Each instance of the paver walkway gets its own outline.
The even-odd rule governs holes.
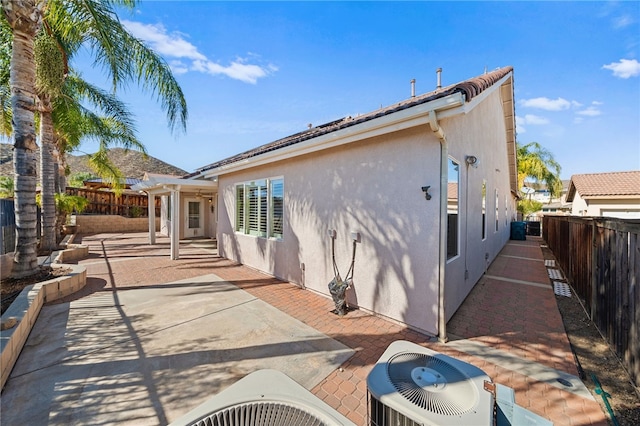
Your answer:
[[[515,389],[516,403],[560,425],[608,424],[603,411],[577,378],[578,374],[543,260],[539,238],[530,237],[525,241],[510,241],[448,324],[450,343],[442,344],[429,336],[360,310],[353,311],[344,317],[337,317],[330,312],[334,305],[330,299],[214,255],[209,244],[196,241],[181,244],[179,261],[169,260],[169,239],[160,237],[156,246],[148,246],[146,234],[103,234],[83,237],[83,243],[90,246],[90,257],[79,262],[87,267],[88,279],[84,294],[105,290],[112,284],[120,290],[145,287],[208,274],[214,274],[305,324],[355,350],[355,354],[311,390],[317,396],[359,425],[365,425],[367,416],[366,376],[391,342],[401,339],[411,341],[473,364],[485,371],[493,380]]]

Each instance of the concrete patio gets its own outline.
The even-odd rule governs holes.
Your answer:
[[[2,394],[2,424],[165,424],[179,417],[240,378],[257,369],[273,368],[284,372],[358,425],[367,424],[366,376],[391,341],[406,339],[478,366],[496,382],[514,388],[518,404],[559,425],[608,424],[603,411],[580,381],[542,256],[540,238],[528,237],[527,241],[510,241],[447,326],[451,342],[442,345],[433,338],[358,309],[341,318],[331,313],[332,300],[218,257],[210,240],[181,241],[179,261],[169,260],[169,238],[159,237],[157,245],[149,246],[146,233],[86,235],[81,242],[89,247],[89,257],[78,262],[87,268],[87,285],[81,292],[44,307]]]

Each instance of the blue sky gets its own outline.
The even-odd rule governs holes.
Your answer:
[[[173,69],[188,101],[189,120],[186,134],[171,134],[159,105],[150,97],[132,88],[120,94],[137,116],[139,135],[150,155],[189,171],[262,144],[344,116],[368,112],[410,97],[410,80],[415,78],[418,95],[435,89],[437,68],[442,67],[442,83],[446,86],[506,65],[514,66],[518,143],[537,141],[551,151],[562,167],[561,177],[568,179],[572,174],[631,170],[640,170],[640,2],[278,2],[142,1],[134,12],[123,12],[120,16],[127,28],[164,57]],[[85,61],[76,65],[88,79],[101,84],[105,79]],[[93,152],[89,142],[80,149]]]

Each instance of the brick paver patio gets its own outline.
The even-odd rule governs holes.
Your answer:
[[[356,354],[310,391],[360,426],[366,424],[367,414],[366,376],[391,342],[401,339],[411,341],[473,364],[485,371],[494,381],[515,389],[516,403],[560,425],[608,424],[600,405],[592,398],[539,379],[552,368],[572,377],[578,374],[542,257],[541,238],[530,237],[525,241],[510,241],[448,324],[450,343],[442,344],[431,337],[361,310],[353,311],[343,317],[332,315],[333,304],[330,299],[222,258],[217,257],[211,249],[197,241],[181,243],[180,260],[169,260],[169,238],[159,237],[156,246],[148,246],[146,234],[107,234],[83,236],[82,243],[90,246],[90,257],[79,262],[88,268],[86,294],[114,286],[120,290],[158,284],[213,273],[291,316],[355,350]]]

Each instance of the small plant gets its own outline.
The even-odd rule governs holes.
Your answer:
[[[129,212],[130,217],[135,218],[141,217],[143,212],[143,209],[139,206],[135,205],[130,207]]]
[[[55,195],[56,209],[59,215],[64,215],[65,219],[64,223],[68,224],[71,215],[74,211],[77,213],[81,213],[87,208],[89,204],[89,200],[83,197],[79,196],[69,195],[65,193],[56,193]]]
[[[14,181],[11,177],[0,177],[0,198],[13,198],[14,196]]]

